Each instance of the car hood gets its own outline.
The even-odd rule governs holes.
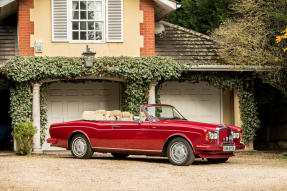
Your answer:
[[[241,128],[239,127],[229,125],[221,124],[215,124],[199,122],[192,121],[178,120],[163,120],[165,121],[160,121],[159,123],[168,125],[169,126],[178,126],[187,128],[204,129],[208,131],[215,131],[217,127],[224,126],[230,127],[233,131],[237,131],[242,132]]]

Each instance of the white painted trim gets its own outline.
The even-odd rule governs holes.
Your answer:
[[[67,39],[65,40],[55,40],[54,33],[54,10],[53,3],[54,5],[54,0],[52,0],[51,3],[51,11],[52,15],[51,13],[52,20],[52,24],[51,22],[52,28],[52,42],[68,42],[68,30],[67,33]],[[69,15],[68,14],[68,8],[67,11],[67,20]],[[68,0],[67,1],[67,7],[70,1]],[[67,24],[67,31],[68,29],[68,23]],[[66,21],[68,22],[68,20]]]
[[[106,41],[102,41],[101,39],[101,41],[93,40],[70,40],[69,43],[79,44],[83,43],[81,44],[89,44],[87,43],[92,44],[101,44],[106,43]]]
[[[116,42],[114,43],[120,42],[124,42],[124,34],[123,27],[124,29],[123,22],[124,18],[123,11],[124,7],[123,6],[123,1],[125,0],[121,0],[121,35],[122,33],[121,38],[120,40],[109,40],[108,37],[108,30],[109,32],[108,25],[108,16],[107,18],[108,10],[108,0],[106,0],[106,23],[105,21],[106,29],[106,42],[114,42],[112,43]]]
[[[196,65],[192,65],[188,67],[190,68],[185,68],[184,71],[236,71],[234,72],[239,71],[237,72],[244,71],[270,71],[275,66],[263,66],[245,65],[247,66],[241,65],[203,65],[200,64]]]
[[[151,82],[149,85],[149,89],[148,94],[149,92],[148,99],[148,104],[155,104],[156,102],[156,97],[155,92],[156,84],[157,86],[158,82]]]
[[[32,111],[33,127],[34,125],[37,129],[37,130],[36,134],[33,137],[33,153],[42,153],[41,140],[40,142],[41,138],[39,137],[41,137],[40,133],[41,129],[40,116],[40,90],[41,84],[37,83],[33,84],[33,92],[32,107]]]
[[[177,3],[169,0],[154,0],[155,2],[159,2],[169,7],[170,8],[174,9],[175,11],[177,8]]]
[[[52,30],[51,32],[52,34],[52,42],[56,42],[54,38],[54,23],[53,25],[54,21],[54,10],[53,6],[54,0],[52,0],[51,3],[51,15],[52,21],[51,19],[52,23],[51,22]]]
[[[0,8],[5,6],[17,0],[1,0],[0,3]]]
[[[72,31],[72,26],[71,22],[72,18],[72,12],[71,14],[72,10],[72,2],[71,0],[67,0],[67,40],[70,44],[72,37],[72,33],[71,35]]]
[[[72,1],[70,1],[68,0],[67,5],[67,41],[64,42],[68,42],[72,44],[82,44],[80,43],[87,44],[101,44],[106,43],[106,30],[105,32],[106,26],[106,10],[105,8],[106,4],[106,0],[101,0],[102,4],[102,16],[103,20],[95,21],[96,22],[103,22],[103,26],[102,35],[103,39],[101,40],[72,40],[72,5]]]

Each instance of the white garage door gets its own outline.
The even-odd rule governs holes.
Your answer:
[[[161,103],[165,104],[169,104],[174,106],[181,112],[183,116],[189,120],[196,121],[211,123],[221,123],[221,90],[210,85],[206,82],[201,82],[197,83],[191,82],[165,82],[162,86],[160,93],[160,97]]]
[[[120,108],[120,87],[119,83],[113,82],[95,82],[90,81],[83,83],[71,83],[59,82],[51,84],[47,89],[48,125],[55,123],[64,122],[81,119],[82,112],[86,110],[92,111],[101,109],[108,110],[114,110]],[[57,150],[56,147],[51,147],[46,142],[43,146],[43,150]],[[49,137],[49,133],[47,131],[47,137]]]

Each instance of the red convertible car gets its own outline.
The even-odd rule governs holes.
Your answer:
[[[50,138],[46,141],[54,146],[66,148],[71,151],[74,157],[79,158],[90,158],[94,152],[112,153],[114,157],[124,158],[131,154],[140,155],[167,156],[171,163],[177,165],[188,165],[192,164],[195,158],[206,158],[208,161],[217,163],[227,161],[229,157],[233,156],[235,150],[243,149],[246,147],[240,141],[242,130],[238,127],[227,125],[212,124],[189,121],[184,118],[173,106],[161,104],[151,104],[141,106],[139,116],[132,117],[130,113],[116,110],[112,111],[96,110],[98,111],[85,111],[81,120],[54,124],[50,126]]]

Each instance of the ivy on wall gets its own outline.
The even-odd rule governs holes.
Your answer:
[[[47,129],[48,128],[47,125],[48,122],[47,117],[47,97],[46,92],[48,85],[47,83],[46,83],[42,85],[40,91],[40,123],[41,127],[40,131],[41,141],[41,146],[44,143]]]
[[[12,121],[12,127],[15,128],[19,122],[31,121],[32,111],[32,96],[31,87],[30,83],[17,83],[10,87],[10,95],[11,93],[10,100],[10,114]]]
[[[80,58],[58,57],[14,57],[5,64],[1,69],[3,74],[15,84],[10,88],[11,94],[11,104],[10,111],[13,127],[19,123],[27,120],[31,120],[32,112],[32,95],[31,90],[33,82],[42,83],[41,92],[41,141],[44,141],[47,122],[47,107],[45,94],[47,86],[44,81],[53,79],[60,80],[72,81],[76,79],[83,79],[89,77],[116,77],[125,80],[123,92],[122,109],[136,114],[140,105],[147,103],[148,97],[148,86],[150,82],[155,81],[163,82],[170,80],[178,80],[182,81],[187,80],[206,81],[217,87],[230,89],[234,88],[238,88],[239,92],[239,96],[244,141],[247,145],[254,138],[256,130],[259,128],[259,121],[257,115],[257,110],[254,99],[252,88],[245,88],[244,81],[249,78],[244,73],[234,72],[224,72],[224,76],[222,72],[183,72],[184,66],[167,57],[106,57],[96,58],[94,66],[91,68],[84,67],[84,61]],[[161,101],[157,94],[157,102]]]
[[[84,60],[80,58],[58,57],[15,57],[6,62],[6,63],[1,69],[3,74],[6,75],[9,80],[15,83],[15,87],[11,88],[11,104],[10,111],[12,119],[12,126],[14,127],[20,122],[26,121],[27,119],[31,120],[32,112],[32,95],[31,91],[33,82],[42,83],[46,80],[56,79],[69,81],[74,80],[77,78],[98,77],[115,77],[120,78],[126,81],[123,97],[124,97],[123,101],[122,108],[133,113],[137,113],[140,105],[147,103],[148,98],[147,92],[149,83],[153,81],[169,80],[176,79],[179,77],[183,67],[170,58],[162,57],[106,57],[96,58],[93,68],[86,68],[84,65]],[[47,109],[45,92],[46,87],[42,85],[41,90],[41,142],[43,143],[46,129],[45,129],[47,122]]]

